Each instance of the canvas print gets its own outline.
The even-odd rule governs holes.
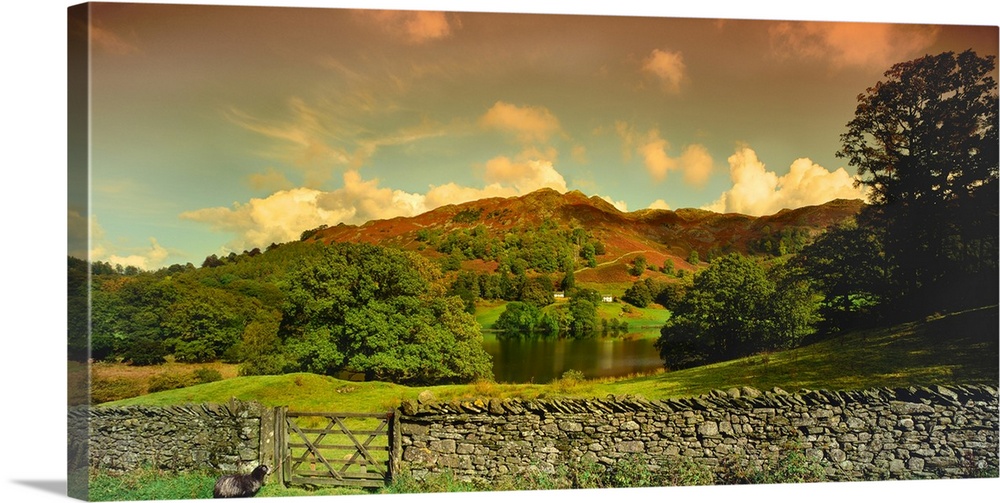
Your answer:
[[[909,24],[96,2],[69,7],[68,491],[76,499],[103,501],[771,484],[998,478],[998,27]]]

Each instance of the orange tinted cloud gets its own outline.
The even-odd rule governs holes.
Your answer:
[[[894,63],[918,55],[936,40],[939,27],[918,25],[859,23],[782,22],[774,25],[769,32],[773,51],[782,58],[819,59],[826,60],[836,67],[852,66],[887,67]]]
[[[488,129],[495,129],[514,134],[519,140],[526,143],[535,142],[546,142],[553,135],[559,132],[561,128],[559,121],[549,110],[543,107],[520,107],[500,101],[497,101],[479,120],[480,125]]]
[[[664,91],[671,93],[676,93],[680,92],[681,84],[685,77],[685,66],[682,55],[679,51],[675,52],[664,51],[659,49],[654,49],[648,57],[644,60],[642,69],[656,77]]]
[[[669,142],[659,137],[658,131],[652,131],[649,140],[637,149],[643,158],[644,164],[649,174],[655,181],[659,182],[664,180],[668,172],[676,169],[679,165],[677,160],[669,156],[666,151],[669,147]]]
[[[668,173],[680,169],[683,173],[684,181],[692,185],[701,186],[706,183],[713,169],[713,160],[707,149],[703,145],[695,144],[686,146],[679,157],[671,157],[668,153],[670,146],[668,141],[659,137],[659,131],[654,129],[648,133],[646,141],[637,149],[643,160],[648,173],[657,182],[663,181]]]
[[[417,44],[448,37],[452,31],[452,24],[444,12],[418,11],[385,11],[364,11],[364,14],[380,25],[386,30],[400,35],[409,42]]]

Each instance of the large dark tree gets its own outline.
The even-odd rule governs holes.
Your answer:
[[[859,184],[868,188],[872,205],[860,216],[859,224],[880,231],[887,260],[891,269],[890,283],[895,294],[893,309],[904,306],[914,310],[944,309],[995,302],[997,297],[998,103],[994,56],[981,57],[970,50],[959,54],[948,52],[897,64],[884,73],[885,78],[859,96],[854,119],[847,124],[848,131],[841,136],[842,148],[837,154],[858,169]]]

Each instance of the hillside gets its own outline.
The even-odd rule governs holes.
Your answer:
[[[502,240],[508,233],[525,229],[537,229],[545,225],[569,232],[581,228],[605,249],[597,258],[602,272],[580,266],[578,280],[599,283],[628,281],[625,265],[639,254],[645,255],[650,265],[660,266],[670,258],[678,269],[694,269],[688,260],[693,250],[703,259],[714,254],[730,252],[762,252],[759,245],[769,240],[774,241],[775,251],[780,237],[794,235],[807,239],[814,237],[829,227],[857,214],[864,204],[857,200],[835,200],[822,205],[785,210],[773,215],[758,217],[739,214],[720,214],[698,209],[620,211],[599,197],[589,197],[577,190],[561,194],[551,189],[542,189],[520,197],[484,199],[457,205],[447,205],[414,217],[371,221],[361,225],[339,225],[307,231],[304,235],[309,241],[336,242],[367,242],[417,251],[433,260],[446,255],[428,242],[428,234],[442,239],[457,231],[484,230],[491,238]],[[464,258],[462,269],[492,270],[496,268],[496,260]]]

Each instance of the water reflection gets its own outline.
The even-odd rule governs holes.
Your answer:
[[[654,329],[636,334],[630,334],[627,338],[599,337],[587,339],[568,339],[537,337],[528,337],[517,339],[505,338],[501,339],[492,333],[484,334],[484,348],[493,358],[493,371],[496,382],[519,383],[547,383],[558,378],[566,371],[571,369],[581,371],[588,378],[622,376],[634,373],[654,371],[662,367],[662,362],[653,344],[660,332]]]

